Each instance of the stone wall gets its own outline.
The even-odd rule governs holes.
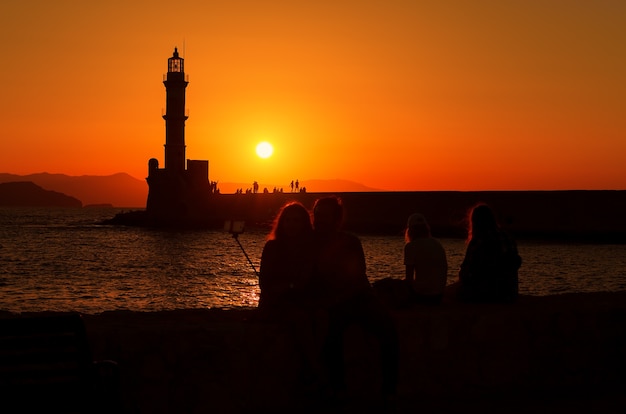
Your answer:
[[[410,213],[419,212],[425,215],[436,237],[466,237],[466,218],[468,210],[478,202],[484,202],[493,207],[502,226],[517,237],[558,238],[569,240],[573,238],[623,243],[626,238],[626,191],[496,191],[468,192],[441,191],[437,192],[359,192],[337,193],[343,200],[346,211],[345,225],[348,230],[358,232],[377,232],[391,234],[402,233]],[[316,199],[330,194],[316,193],[221,195],[215,198],[213,215],[222,219],[243,219],[250,225],[271,222],[279,208],[287,201],[299,200],[308,208],[312,207]]]
[[[626,292],[564,295],[546,297],[523,297],[514,305],[475,305],[447,303],[437,307],[418,307],[393,311],[400,338],[400,378],[398,400],[423,406],[428,401],[496,397],[522,399],[534,396],[624,388],[626,376]],[[295,379],[298,371],[298,359],[292,343],[293,332],[283,325],[260,319],[257,310],[181,310],[155,313],[115,312],[84,316],[95,359],[113,359],[119,362],[122,401],[127,412],[254,412],[288,409],[298,395]],[[373,339],[355,328],[350,330],[346,341],[349,393],[353,398],[368,401],[376,397],[379,378],[376,361],[377,345]]]
[[[456,191],[408,192],[354,192],[336,193],[344,202],[346,213],[345,228],[350,231],[361,233],[401,234],[405,227],[408,216],[416,211],[426,215],[435,237],[466,237],[465,219],[469,208],[479,202],[484,202],[492,206],[498,217],[500,224],[517,238],[528,238],[595,241],[617,243],[623,243],[626,239],[626,191],[599,190],[581,191],[486,191],[460,192]],[[171,217],[165,220],[149,216],[142,211],[119,214],[106,223],[113,224],[153,226],[207,227],[222,228],[225,220],[244,220],[248,228],[262,228],[265,232],[284,203],[296,200],[311,208],[317,198],[330,195],[332,193],[269,193],[265,194],[219,194],[211,196],[205,211],[201,206],[199,216],[181,220]]]

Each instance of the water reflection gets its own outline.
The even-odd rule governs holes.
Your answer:
[[[66,212],[36,212],[12,218],[17,213],[0,210],[0,310],[14,311],[73,310],[90,313],[122,309],[149,311],[182,308],[233,307],[255,307],[259,293],[256,275],[237,244],[228,233],[218,231],[172,232],[94,225],[93,215],[105,213],[81,210],[79,215]],[[524,262],[520,271],[520,290],[522,294],[544,295],[556,293],[626,290],[626,245],[591,245],[526,242],[519,242],[519,250]],[[366,256],[369,278],[373,281],[386,277],[404,278],[403,237],[361,236]],[[465,251],[464,240],[444,239],[442,243],[447,251],[449,266],[449,282],[454,281]],[[240,236],[240,241],[257,269],[266,233],[247,232]]]

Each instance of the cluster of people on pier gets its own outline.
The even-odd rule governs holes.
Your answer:
[[[298,180],[294,181],[292,180],[290,184],[291,192],[297,192],[304,193],[307,191],[306,187],[301,187]],[[245,191],[245,194],[258,194],[260,191],[260,187],[257,181],[254,181],[251,188],[247,188]],[[282,187],[274,187],[271,191],[265,186],[262,191],[263,194],[274,193],[282,193],[284,192]],[[235,194],[244,194],[243,188],[238,188],[235,192]]]
[[[310,386],[321,387],[326,396],[340,401],[347,389],[344,359],[344,338],[350,326],[357,325],[375,337],[378,343],[383,402],[393,400],[398,380],[398,336],[389,307],[378,292],[389,283],[402,290],[408,303],[439,305],[447,294],[465,302],[510,302],[516,299],[518,291],[518,272],[521,262],[515,243],[499,226],[491,208],[483,203],[470,210],[466,255],[460,269],[458,282],[446,287],[448,267],[445,249],[432,235],[426,217],[416,212],[408,218],[405,232],[404,263],[406,271],[403,278],[390,278],[371,284],[367,277],[365,256],[359,237],[342,230],[344,210],[341,199],[335,196],[326,196],[316,201],[311,212],[299,202],[288,202],[278,213],[262,253],[259,277],[260,294],[259,307],[261,315],[290,324],[293,328],[296,344],[302,356],[302,381]]]

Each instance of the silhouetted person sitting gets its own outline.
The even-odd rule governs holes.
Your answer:
[[[262,253],[259,277],[260,296],[259,303],[259,308],[263,310],[276,310],[280,312],[296,307],[302,307],[305,302],[311,303],[304,298],[310,296],[310,285],[314,268],[313,230],[308,210],[301,204],[297,202],[290,202],[283,206],[277,215]]]
[[[484,204],[479,204],[470,210],[467,250],[459,272],[459,296],[461,300],[471,302],[512,302],[518,297],[518,270],[521,265],[521,258],[518,253],[516,244],[505,232],[501,230],[490,207]]]
[[[344,361],[344,336],[349,327],[355,324],[360,325],[365,331],[373,334],[379,342],[382,373],[382,388],[383,398],[390,397],[395,394],[397,384],[398,356],[397,333],[392,319],[377,300],[366,274],[366,267],[364,254],[360,240],[354,235],[341,231],[343,220],[343,207],[340,199],[336,197],[326,197],[316,200],[313,212],[314,219],[313,223],[318,255],[316,261],[317,267],[316,276],[321,287],[321,301],[328,311],[328,331],[323,352],[323,357],[328,369],[330,386],[334,397],[341,398],[347,390]]]
[[[309,212],[300,202],[290,202],[283,206],[277,215],[267,241],[263,249],[259,275],[260,294],[259,307],[262,316],[270,320],[284,323],[291,335],[298,360],[298,376],[296,384],[298,392],[308,392],[313,387],[318,386],[322,376],[320,358],[321,338],[317,321],[315,304],[311,287],[315,254],[313,242],[313,231]]]
[[[430,228],[423,214],[415,213],[408,218],[405,234],[404,261],[406,272],[405,279],[408,283],[410,291],[410,301],[414,303],[437,304],[442,303],[443,293],[446,285],[448,265],[445,250],[439,241],[431,236]]]

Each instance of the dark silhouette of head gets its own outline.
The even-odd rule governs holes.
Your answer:
[[[329,234],[338,231],[341,227],[343,223],[344,213],[343,204],[340,198],[336,196],[327,196],[316,200],[313,209],[313,225],[316,232],[322,234]]]
[[[431,237],[431,232],[428,223],[423,215],[419,213],[415,213],[408,217],[407,226],[405,232],[405,241],[408,242],[418,238]]]
[[[307,209],[299,202],[289,202],[280,209],[274,221],[273,227],[268,237],[270,240],[274,239],[279,240],[310,236],[313,230],[310,215]]]
[[[497,232],[499,228],[494,212],[487,204],[479,203],[470,209],[469,218],[468,241],[476,237],[482,237]]]

